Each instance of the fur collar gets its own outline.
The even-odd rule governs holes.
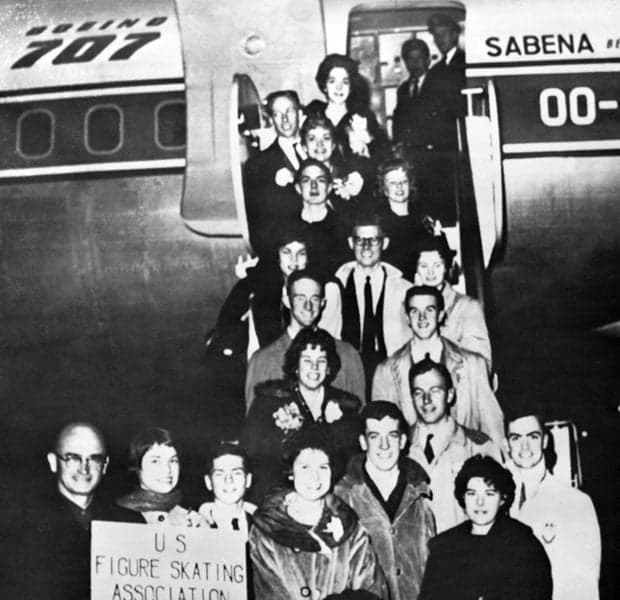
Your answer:
[[[289,496],[292,492],[287,489],[273,494],[267,497],[254,515],[254,524],[259,530],[279,544],[297,550],[308,552],[320,552],[323,544],[329,548],[337,547],[346,541],[355,530],[358,520],[353,510],[338,497],[330,493],[326,497],[322,515],[317,525],[311,528],[298,522],[287,514],[287,505]],[[342,535],[335,535],[328,530],[330,524],[339,521],[342,528]]]

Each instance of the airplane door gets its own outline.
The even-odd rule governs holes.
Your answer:
[[[488,267],[495,248],[503,243],[505,230],[504,189],[504,179],[502,167],[501,136],[495,82],[490,79],[483,84],[466,88],[463,92],[467,99],[467,113],[465,119],[465,131],[460,134],[465,135],[467,144],[480,231],[480,235],[484,266]]]

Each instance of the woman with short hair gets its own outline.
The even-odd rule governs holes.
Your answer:
[[[199,526],[201,519],[197,512],[181,507],[182,496],[181,491],[177,489],[180,473],[180,461],[176,442],[169,431],[158,426],[143,431],[131,441],[129,452],[130,470],[136,473],[139,486],[128,494],[118,499],[117,504],[121,507],[127,509],[127,521],[132,522],[141,522],[151,524],[166,524],[178,526]]]
[[[305,120],[300,131],[300,138],[302,147],[310,159],[318,160],[329,169],[333,183],[332,190],[328,197],[329,206],[341,216],[347,217],[349,212],[361,201],[369,197],[369,188],[368,183],[372,184],[372,165],[367,158],[344,153],[335,127],[325,114],[312,113]]]
[[[477,455],[465,461],[456,478],[454,494],[468,517],[467,521],[433,538],[429,543],[429,556],[418,600],[453,600],[456,594],[460,600],[551,600],[552,590],[551,569],[546,553],[530,528],[508,516],[508,511],[514,499],[515,486],[511,473],[490,457]]]
[[[311,598],[318,599],[347,590],[367,590],[385,598],[385,582],[367,533],[350,507],[330,492],[334,479],[332,433],[326,425],[322,423],[304,427],[287,438],[282,451],[292,485],[268,497],[254,514],[254,522],[250,535],[250,553],[253,564],[255,597],[276,600],[301,600]]]
[[[283,367],[284,379],[264,382],[256,386],[256,397],[249,410],[240,440],[250,456],[254,467],[254,484],[250,492],[253,500],[258,502],[274,487],[284,483],[284,464],[282,458],[282,446],[291,435],[316,423],[323,423],[333,439],[339,464],[331,466],[342,470],[347,459],[358,450],[358,413],[361,406],[360,398],[330,385],[340,369],[340,360],[333,337],[321,329],[309,327],[301,330],[296,336],[286,352]]]

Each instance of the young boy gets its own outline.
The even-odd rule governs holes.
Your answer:
[[[213,493],[214,501],[203,503],[198,511],[209,527],[242,532],[246,540],[252,515],[256,509],[256,505],[244,501],[245,494],[251,485],[252,479],[248,456],[244,449],[237,445],[229,442],[220,442],[210,456],[207,462],[207,472],[204,478],[207,489]]]

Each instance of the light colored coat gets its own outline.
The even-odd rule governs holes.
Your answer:
[[[478,431],[472,431],[461,426],[451,418],[453,425],[453,433],[445,442],[443,448],[437,448],[434,444],[435,454],[433,461],[429,464],[424,454],[425,440],[421,434],[419,425],[412,426],[409,457],[417,462],[425,468],[431,480],[430,487],[432,494],[431,506],[435,516],[437,532],[440,533],[465,521],[467,517],[454,496],[454,481],[465,460],[477,454],[489,456],[502,463],[501,453],[499,447],[491,441],[487,435]]]
[[[553,583],[553,600],[598,600],[599,594],[598,586],[601,556],[601,535],[595,510],[590,497],[547,472],[535,493],[527,498],[520,509],[516,500],[511,509],[511,516],[530,526],[533,532],[543,545],[551,563]],[[509,464],[516,480],[518,499],[521,480],[519,470]]]
[[[403,278],[401,271],[388,263],[381,263],[386,273],[385,289],[383,309],[383,332],[386,349],[388,355],[392,354],[403,344],[412,337],[404,307],[404,300],[406,292],[414,284]],[[355,260],[342,265],[335,274],[344,287],[356,264]]]
[[[504,420],[503,413],[490,386],[485,360],[479,355],[460,348],[452,342],[442,337],[443,351],[443,361],[451,375],[456,393],[456,403],[452,410],[452,415],[458,423],[469,429],[483,431],[500,446],[504,437]],[[385,400],[397,404],[410,424],[417,422],[417,417],[411,396],[409,382],[409,371],[413,363],[409,342],[396,352],[378,365],[374,375],[372,387],[372,400]]]
[[[373,547],[387,580],[390,593],[390,600],[415,600],[418,595],[428,554],[427,543],[436,533],[434,516],[430,504],[430,495],[426,481],[428,477],[421,467],[408,459],[401,460],[401,467],[407,482],[399,505],[392,522],[364,479],[363,471],[366,458],[363,453],[350,460],[347,473],[335,487],[334,492],[355,510],[363,526],[368,530]]]
[[[441,335],[468,351],[478,353],[485,359],[489,373],[492,369],[492,358],[490,338],[481,304],[475,299],[456,291],[447,281],[442,290],[442,295],[444,299],[446,317],[441,329]]]

